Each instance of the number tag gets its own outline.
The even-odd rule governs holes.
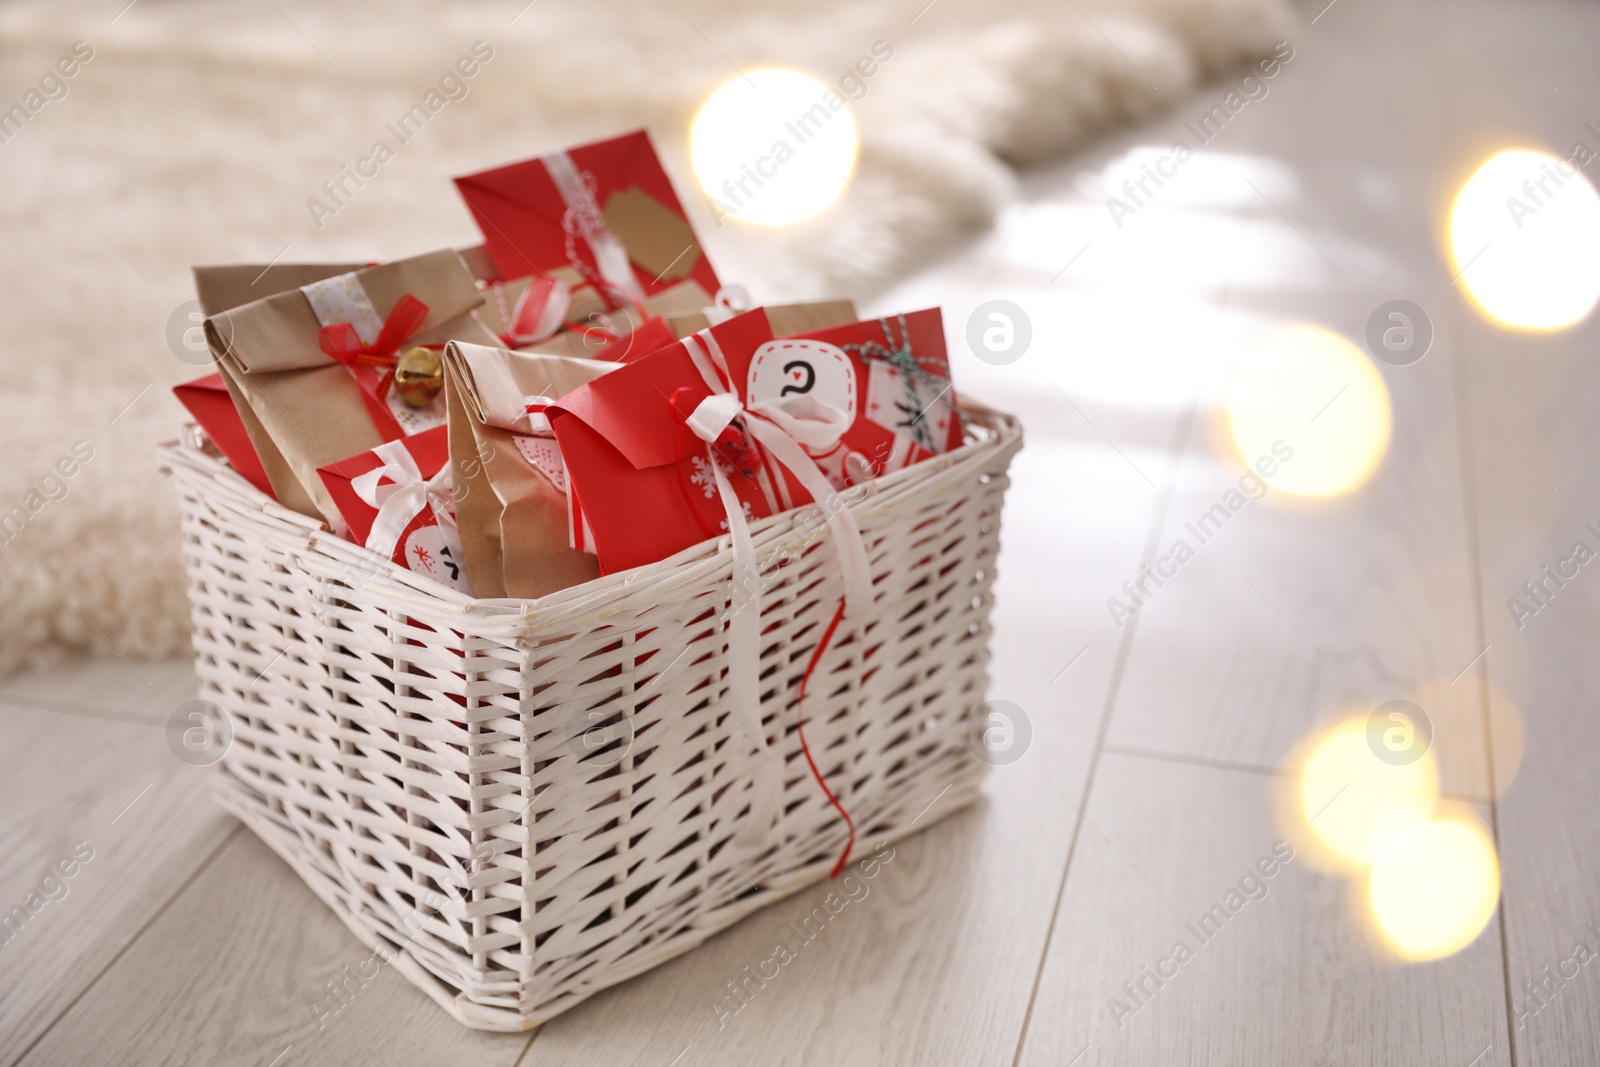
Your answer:
[[[850,424],[854,423],[857,411],[857,378],[854,364],[846,353],[834,345],[812,340],[778,340],[765,343],[754,354],[748,371],[746,394],[748,402],[775,401],[794,395],[809,395],[846,413]]]

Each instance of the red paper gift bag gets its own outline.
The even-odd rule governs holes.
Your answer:
[[[683,415],[711,393],[684,342],[680,340],[567,394],[546,413],[566,463],[575,548],[596,554],[602,575],[654,562],[726,530],[727,522],[704,442],[687,428]],[[768,492],[776,493],[771,470],[730,479],[747,517],[761,518],[782,509],[769,504]],[[713,329],[720,342],[753,347],[771,335],[764,314],[756,310]],[[680,395],[676,408],[670,398]]]
[[[454,179],[483,235],[488,253],[502,277],[510,280],[575,266],[589,281],[613,291],[619,302],[638,301],[690,279],[709,295],[721,288],[714,270],[705,256],[646,132],[641,131]]]
[[[355,541],[381,553],[414,573],[422,574],[470,595],[471,591],[447,483],[438,477],[449,461],[447,427],[439,426],[319,468],[317,473],[336,504]]]
[[[852,324],[793,339],[775,339],[766,313],[759,308],[645,356],[563,397],[548,413],[567,466],[574,546],[597,554],[602,574],[645,565],[728,530],[728,511],[714,466],[720,469],[747,520],[769,516],[833,492],[954,446],[960,441],[940,318],[935,310]],[[793,439],[775,455],[774,434]]]
[[[215,373],[196,380],[175,386],[172,392],[191,414],[237,473],[266,495],[275,497],[265,471],[221,374]]]

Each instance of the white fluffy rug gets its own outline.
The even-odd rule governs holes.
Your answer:
[[[1207,75],[1269,49],[1285,32],[1281,0],[904,0],[878,4],[851,0],[532,0],[323,4],[286,0],[240,6],[185,0],[77,3],[25,0],[0,8],[0,105],[38,107],[19,134],[0,124],[0,279],[6,344],[0,358],[0,517],[14,515],[0,536],[0,673],[63,647],[140,657],[185,653],[188,629],[173,492],[156,473],[152,443],[173,435],[181,417],[168,387],[204,371],[175,358],[167,342],[168,315],[191,296],[187,268],[193,262],[387,258],[475,239],[448,176],[644,124],[653,131],[723,277],[744,281],[758,297],[860,293],[942,252],[991,222],[1013,187],[1013,167],[1058,156],[1094,133],[1162,107]],[[831,82],[881,39],[895,50],[854,108],[863,141],[854,194],[813,222],[782,232],[711,223],[685,172],[685,128],[696,103],[740,66],[795,65]],[[317,229],[305,202],[367,148],[480,38],[495,58],[335,216]]]

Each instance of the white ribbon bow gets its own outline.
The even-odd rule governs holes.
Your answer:
[[[643,302],[644,294],[633,271],[629,256],[621,239],[605,225],[604,218],[593,192],[593,176],[580,172],[568,152],[556,152],[540,158],[567,206],[565,221],[569,236],[569,246],[572,236],[582,237],[590,247],[602,278],[635,302]]]
[[[685,423],[706,444],[709,465],[726,514],[732,549],[733,594],[728,617],[729,690],[735,718],[767,769],[756,777],[751,819],[740,836],[740,845],[759,845],[770,828],[778,807],[781,771],[775,751],[767,744],[760,713],[761,574],[743,508],[720,462],[714,442],[735,419],[742,418],[745,431],[798,480],[821,509],[832,533],[845,585],[846,603],[858,603],[870,586],[868,563],[859,528],[843,501],[805,449],[820,452],[831,449],[851,422],[847,413],[805,394],[744,405],[737,393],[729,390],[726,361],[709,329],[684,339],[684,344],[712,395],[701,401]]]
[[[441,480],[448,477],[448,464],[431,481],[423,479],[413,457],[399,440],[381,444],[372,450],[383,462],[380,466],[352,479],[352,488],[363,502],[378,510],[365,546],[388,559],[392,557],[406,528],[431,503],[431,497],[442,493]],[[435,515],[443,525],[451,525],[449,509],[435,507]],[[388,478],[388,485],[379,483]]]

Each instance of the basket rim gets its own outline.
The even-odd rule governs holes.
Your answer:
[[[535,598],[474,598],[405,568],[365,546],[338,536],[323,521],[289,510],[245,480],[225,460],[209,455],[179,438],[158,443],[161,471],[178,477],[182,466],[206,482],[223,482],[256,519],[292,528],[329,559],[356,563],[393,583],[390,595],[420,607],[475,616],[481,621],[523,623],[572,614],[604,617],[606,606],[654,580],[670,577],[689,583],[727,566],[732,554],[730,534],[696,543],[662,560],[606,575]],[[857,486],[861,494],[846,505],[854,515],[889,504],[885,497],[900,498],[935,475],[994,456],[1008,460],[1022,446],[1023,430],[1018,417],[964,397],[956,405],[966,425],[979,431],[959,447]],[[767,546],[791,526],[793,516],[816,504],[804,504],[750,523],[750,533],[758,548]]]

